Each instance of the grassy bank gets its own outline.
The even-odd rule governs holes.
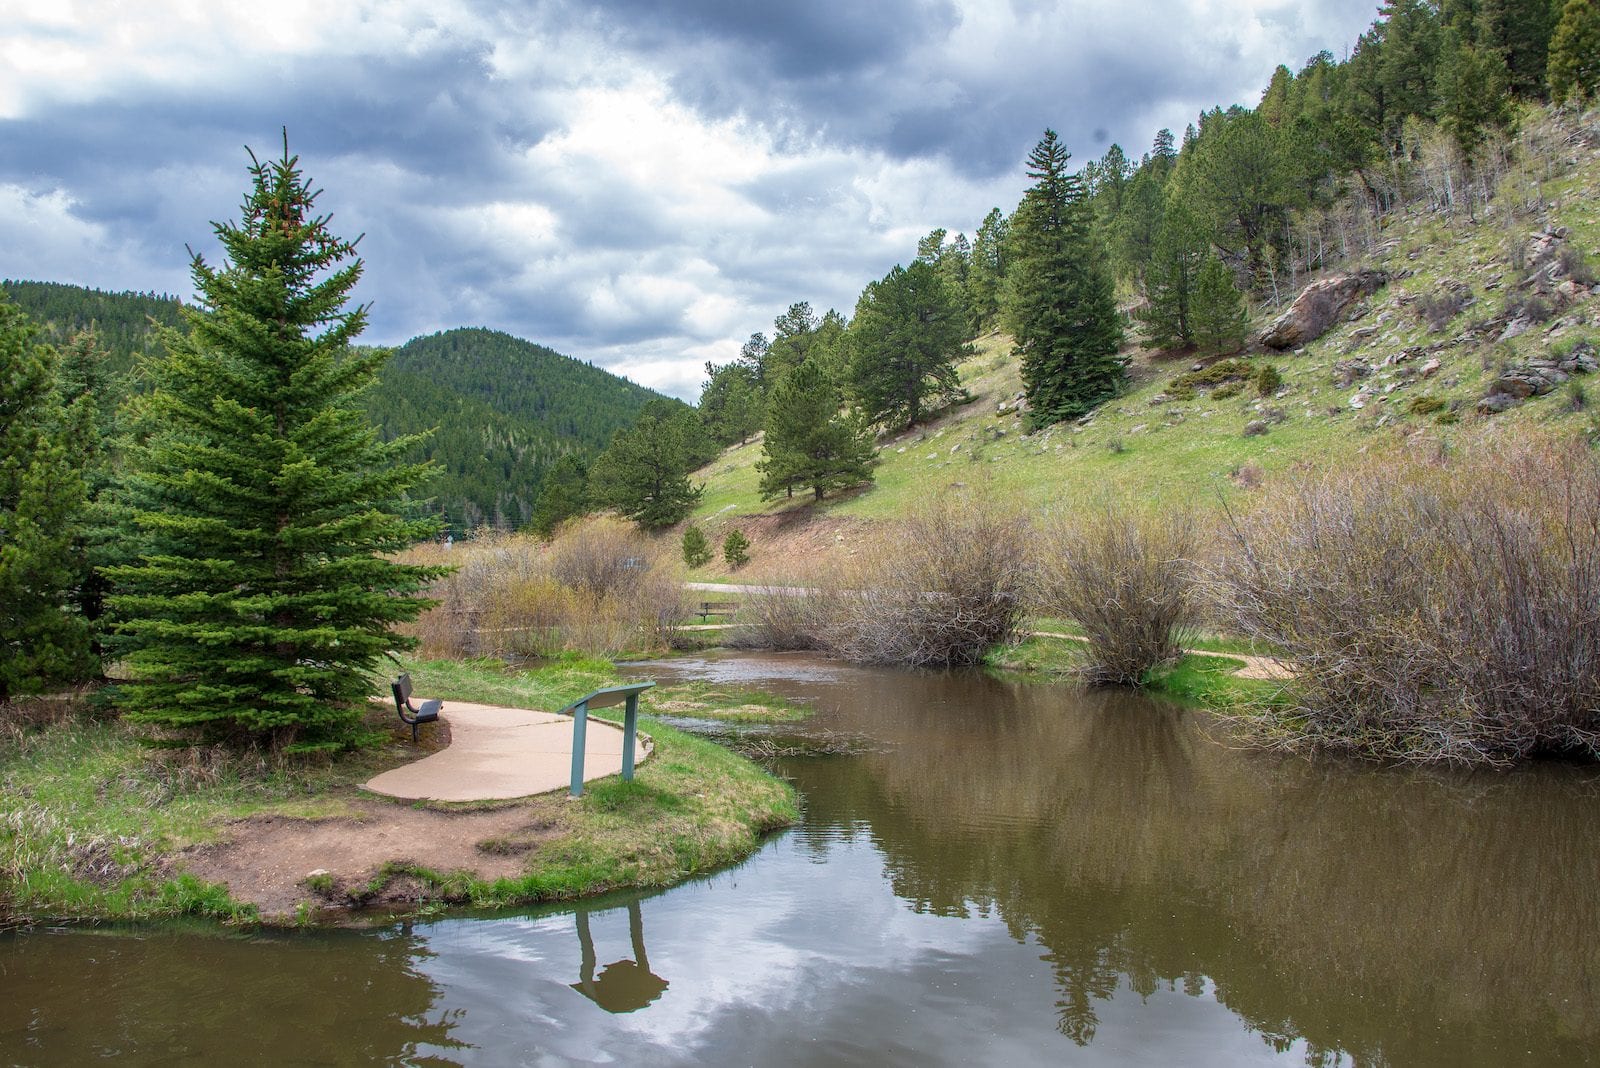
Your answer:
[[[1260,655],[1262,650],[1248,642],[1209,634],[1186,643],[1187,652],[1176,663],[1153,670],[1144,680],[1143,687],[1148,692],[1229,715],[1247,715],[1285,700],[1284,682],[1244,677],[1238,674],[1245,662],[1226,654],[1233,652]],[[1053,619],[1040,628],[1050,633],[1031,637],[1015,644],[994,647],[984,662],[989,668],[1043,679],[1076,676],[1084,662],[1083,644],[1070,638],[1053,637],[1049,634],[1071,634],[1078,628]]]
[[[127,725],[94,717],[84,702],[56,703],[12,715],[0,755],[0,924],[57,919],[151,919],[190,914],[247,922],[258,919],[255,909],[183,872],[183,848],[225,840],[252,818],[371,821],[393,802],[378,802],[358,789],[373,774],[421,756],[407,732],[392,731],[393,710],[375,706],[371,726],[390,732],[390,739],[376,748],[317,763],[214,751],[151,750]],[[436,902],[497,906],[573,897],[626,887],[659,887],[743,858],[765,834],[798,818],[793,789],[737,755],[646,718],[640,723],[656,747],[631,784],[612,778],[591,783],[579,802],[552,795],[509,804],[528,808],[528,825],[540,829],[537,843],[478,841],[480,852],[526,854],[515,877],[487,880],[465,871],[431,871],[411,863],[387,863],[355,882],[331,878],[307,887],[308,904],[383,901],[383,887],[404,876],[413,886],[408,900],[427,907]],[[606,661],[570,659],[537,671],[510,673],[496,662],[420,662],[411,668],[419,694],[554,710],[591,689],[620,681]]]

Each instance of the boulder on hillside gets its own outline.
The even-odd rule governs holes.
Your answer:
[[[1318,338],[1340,319],[1343,312],[1354,302],[1375,292],[1389,281],[1389,275],[1382,271],[1368,270],[1355,273],[1335,275],[1312,283],[1305,287],[1289,307],[1261,336],[1262,344],[1274,349],[1283,350],[1304,345]]]

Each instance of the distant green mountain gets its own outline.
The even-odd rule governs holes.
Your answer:
[[[138,355],[153,349],[156,344],[153,323],[173,327],[181,326],[181,303],[177,297],[157,293],[107,292],[64,283],[5,280],[0,286],[44,331],[48,340],[57,345],[92,325],[108,358],[104,370],[112,377],[124,375],[132,369]]]
[[[368,403],[386,438],[439,427],[422,452],[443,468],[429,489],[445,507],[448,520],[458,530],[488,523],[516,527],[528,522],[545,470],[564,454],[594,455],[604,448],[616,430],[632,424],[645,404],[661,395],[583,362],[501,332],[477,328],[461,328],[415,339],[398,348]]]
[[[397,348],[378,385],[366,398],[370,413],[386,439],[437,428],[414,457],[432,460],[440,470],[422,490],[457,534],[485,524],[517,528],[529,520],[546,470],[564,454],[593,456],[603,449],[617,429],[631,425],[645,404],[661,395],[586,363],[498,331],[466,327],[415,339]],[[107,355],[104,371],[119,397],[137,388],[131,371],[140,355],[157,348],[156,326],[182,327],[179,299],[151,293],[112,293],[61,283],[7,280],[0,285],[57,344],[92,324]]]

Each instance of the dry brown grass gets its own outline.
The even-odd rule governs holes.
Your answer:
[[[1154,511],[1108,500],[1097,504],[1051,515],[1041,525],[1035,554],[1036,596],[1043,613],[1075,620],[1084,629],[1084,673],[1095,682],[1139,686],[1152,669],[1178,659],[1194,619],[1194,559],[1199,543],[1194,516],[1185,510]]]
[[[1297,700],[1269,720],[1285,737],[1394,759],[1498,763],[1544,751],[1600,751],[1600,463],[1579,445],[1485,439],[1455,458],[1395,457],[1284,487],[1253,513],[1231,520],[1231,546],[1217,573],[1217,588],[1237,630],[1283,649],[1298,676]]]
[[[407,555],[420,561],[453,563],[458,570],[437,584],[431,594],[441,602],[422,617],[412,629],[420,640],[423,657],[492,656],[541,656],[572,650],[604,655],[667,649],[685,614],[679,576],[672,554],[625,522],[608,516],[567,524],[549,544],[527,535],[484,534],[446,551],[435,545],[420,546]]]

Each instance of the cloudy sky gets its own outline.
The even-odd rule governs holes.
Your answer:
[[[1117,140],[1136,159],[1161,126],[1180,131],[1204,106],[1256,101],[1276,63],[1296,67],[1323,47],[1340,56],[1375,14],[1376,0],[845,0],[525,0],[516,4],[458,0],[0,0],[0,276],[191,295],[185,246],[212,252],[210,221],[234,217],[247,182],[245,145],[272,154],[283,126],[342,235],[361,233],[366,272],[358,297],[374,306],[368,340],[387,344],[460,324],[504,329],[686,398],[696,397],[705,360],[725,360],[794,300],[849,313],[862,286],[914,254],[916,238],[937,226],[971,233],[990,206],[1012,210],[1026,184],[1021,161],[1048,124],[1083,163]]]

